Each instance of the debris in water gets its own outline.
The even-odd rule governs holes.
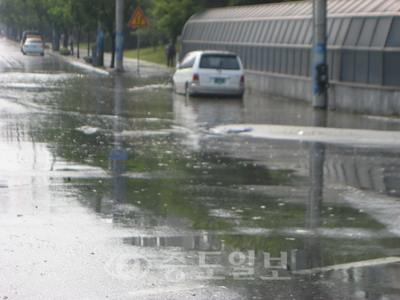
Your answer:
[[[225,127],[223,128],[218,128],[210,129],[210,133],[213,134],[218,135],[222,135],[228,133],[233,133],[248,132],[253,130],[253,128],[251,127],[230,128],[225,128]]]
[[[100,130],[100,129],[96,127],[86,126],[81,126],[83,127],[79,127],[75,129],[75,130],[83,132],[85,134],[90,135],[98,133]]]

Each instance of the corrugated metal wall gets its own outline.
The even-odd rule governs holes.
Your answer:
[[[239,54],[246,70],[281,74],[293,76],[311,77],[312,59],[312,5],[310,1],[214,9],[203,12],[192,17],[186,24],[182,34],[182,55],[194,50],[207,49],[229,50]],[[400,87],[400,0],[330,0],[328,4],[328,19],[327,30],[328,36],[327,57],[330,68],[330,79],[341,82]]]

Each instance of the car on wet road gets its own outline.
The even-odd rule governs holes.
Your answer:
[[[20,42],[20,46],[21,50],[22,53],[23,46],[27,38],[34,38],[32,37],[43,38],[38,30],[27,30],[23,32],[22,35]]]
[[[24,55],[28,54],[36,53],[41,55],[42,57],[44,54],[44,49],[45,47],[43,42],[41,38],[39,37],[28,37],[25,41],[23,45],[21,50]]]
[[[222,51],[194,51],[187,54],[180,64],[178,63],[173,79],[174,92],[190,95],[221,95],[242,97],[245,90],[245,78],[242,63],[238,55],[232,52]]]

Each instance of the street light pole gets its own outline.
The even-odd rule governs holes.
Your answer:
[[[327,38],[326,29],[327,0],[313,0],[313,44],[314,57],[313,80],[313,88],[314,92],[312,104],[314,108],[327,108],[328,96],[327,90],[329,86],[328,73],[328,66],[326,62],[326,42]]]
[[[123,14],[124,0],[116,0],[116,53],[116,71],[118,72],[122,72],[124,71],[123,66]]]

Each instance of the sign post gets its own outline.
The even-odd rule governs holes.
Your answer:
[[[142,27],[146,27],[150,26],[141,8],[137,7],[131,18],[128,23],[127,26],[132,27],[137,27],[137,32],[138,36],[137,41],[137,50],[138,54],[137,67],[137,71],[139,74],[139,70],[140,50],[140,28]]]

